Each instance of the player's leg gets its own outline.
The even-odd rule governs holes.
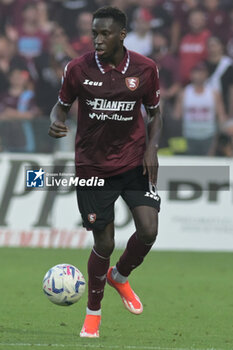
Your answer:
[[[109,224],[104,229],[100,231],[96,230],[93,231],[94,239],[94,246],[90,255],[88,263],[88,309],[92,311],[96,311],[100,312],[101,306],[101,301],[103,297],[104,291],[104,287],[106,283],[106,275],[109,267],[111,254],[114,248],[114,227],[113,222]]]
[[[132,270],[134,269],[142,263],[145,257],[151,249],[156,239],[158,227],[158,212],[156,208],[145,206],[139,206],[132,209],[132,212],[136,228],[136,232],[131,236],[127,244],[127,246],[124,252],[116,265],[117,270],[122,276],[128,277]]]
[[[108,191],[87,191],[77,190],[78,203],[82,218],[85,227],[93,231],[94,241],[94,246],[90,254],[88,262],[88,297],[87,314],[80,335],[82,337],[98,337],[101,317],[101,303],[104,293],[104,289],[106,282],[106,276],[109,266],[110,256],[114,248],[114,227],[113,223],[114,217],[114,203],[119,194]]]
[[[107,270],[108,272],[110,261],[110,256],[114,248],[114,226],[112,221],[102,230],[93,230],[94,240],[94,246],[90,255],[88,262],[88,303],[86,313],[86,317],[80,335],[82,337],[99,337],[99,330],[101,318],[101,302],[103,298],[104,294],[104,289],[106,282]]]
[[[132,270],[141,264],[153,245],[157,236],[158,222],[158,213],[160,209],[160,197],[149,186],[148,179],[142,176],[142,171],[140,169],[135,169],[135,178],[131,179],[131,186],[129,189],[125,190],[122,196],[131,209],[134,220],[135,221],[136,231],[130,238],[124,252],[115,266],[109,269],[107,277],[109,282],[119,293],[126,308],[131,312],[137,314],[141,313],[143,310],[140,300],[131,288],[128,281],[128,277]]]
[[[143,306],[139,298],[132,289],[128,281],[128,277],[133,269],[141,265],[146,255],[149,253],[156,238],[158,222],[158,213],[155,208],[143,206],[140,206],[133,209],[132,211],[136,227],[136,232],[130,237],[125,250],[116,265],[116,266],[110,268],[108,272],[108,283],[116,289],[120,295],[125,306],[131,313],[138,314],[142,313],[143,309]]]

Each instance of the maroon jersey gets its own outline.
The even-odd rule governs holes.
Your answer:
[[[142,164],[146,141],[145,127],[140,108],[142,103],[147,107],[153,109],[159,105],[159,91],[158,72],[155,62],[132,51],[126,51],[124,59],[116,68],[101,63],[96,52],[88,53],[80,58],[73,60],[65,67],[62,86],[59,96],[60,103],[69,107],[78,97],[78,124],[76,137],[75,158],[78,176],[94,176],[107,177],[119,174]]]

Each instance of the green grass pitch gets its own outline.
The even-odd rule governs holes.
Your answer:
[[[105,296],[102,305],[102,321],[99,339],[81,339],[78,335],[84,319],[87,297],[87,291],[82,299],[78,303],[68,307],[62,307],[52,304],[45,296],[42,291],[42,280],[44,275],[49,268],[59,263],[69,263],[77,266],[83,273],[87,280],[86,264],[90,250],[7,248],[0,248],[0,255],[0,350],[52,349],[83,350],[101,349],[170,350],[201,350],[214,349],[233,350],[233,254],[227,253],[158,252],[154,251],[149,254],[142,265],[129,277],[132,285],[144,304],[144,312],[140,315],[132,315],[125,309],[116,291],[107,285],[105,291]],[[115,263],[121,252],[116,250],[112,257],[112,264]]]

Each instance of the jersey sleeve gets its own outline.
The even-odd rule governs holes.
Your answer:
[[[65,106],[71,106],[75,99],[77,98],[78,94],[77,88],[74,87],[79,85],[77,81],[75,85],[74,82],[74,76],[73,72],[71,72],[72,67],[72,63],[70,62],[65,66],[62,78],[62,82],[61,89],[60,88],[58,99],[61,104]]]
[[[143,103],[146,108],[153,109],[157,108],[159,106],[160,98],[159,79],[159,74],[157,66],[154,64],[151,71],[150,72],[148,79],[147,89],[145,94],[143,97]]]

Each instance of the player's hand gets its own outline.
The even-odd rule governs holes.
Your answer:
[[[61,121],[54,121],[50,126],[48,134],[52,137],[57,138],[65,137],[67,135],[68,129],[66,125]]]
[[[156,185],[157,183],[157,176],[159,164],[158,161],[157,152],[157,148],[154,146],[148,146],[145,152],[143,160],[143,174],[144,176],[147,172],[148,173],[149,181],[151,184]]]

